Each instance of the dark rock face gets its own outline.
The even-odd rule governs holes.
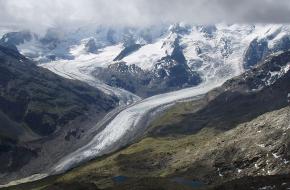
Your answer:
[[[288,34],[286,34],[279,39],[272,42],[272,46],[269,46],[269,41],[274,39],[281,31],[279,30],[274,33],[261,39],[257,39],[257,38],[252,41],[249,46],[245,53],[244,58],[244,67],[245,69],[249,69],[253,67],[264,59],[268,56],[274,53],[281,51],[286,51],[290,49],[290,38]]]
[[[98,48],[94,39],[90,39],[85,45],[85,48],[86,52],[91,53],[96,53],[98,49]]]
[[[200,84],[202,81],[201,77],[195,72],[190,69],[187,64],[187,61],[183,53],[182,47],[179,44],[179,38],[177,37],[173,43],[172,46],[173,46],[173,50],[171,54],[166,57],[163,58],[155,64],[154,70],[155,76],[155,80],[159,80],[161,83],[161,81],[169,87],[193,86]]]
[[[172,59],[168,57],[166,57],[159,61],[155,66],[154,73],[158,74],[154,76],[154,80],[156,80],[162,82],[165,86],[172,87],[193,86],[197,85],[201,83],[201,79],[198,73],[191,71],[186,64],[179,63]]]
[[[173,46],[173,51],[169,57],[177,62],[181,64],[186,64],[186,59],[183,53],[182,47],[179,45],[180,41],[179,37],[177,37],[174,42],[172,46]]]
[[[269,50],[268,49],[268,43],[266,40],[258,41],[258,39],[256,39],[252,41],[249,46],[245,53],[244,60],[244,66],[247,70],[248,69],[254,66],[266,56]]]
[[[26,42],[24,41],[29,41],[31,40],[33,36],[30,32],[24,31],[20,32],[13,32],[5,34],[0,40],[0,45],[16,50],[17,50],[16,46],[20,44]]]
[[[142,47],[142,45],[138,44],[135,44],[128,46],[123,49],[120,53],[113,61],[119,61],[121,60],[132,53],[136,51]]]
[[[93,75],[102,80],[107,84],[111,86],[116,87],[122,88],[139,95],[144,97],[148,96],[147,90],[152,76],[150,72],[144,71],[142,69],[135,65],[127,65],[126,63],[122,62],[118,62],[116,63],[111,65],[107,68],[99,68],[94,71]]]
[[[2,121],[0,127],[0,158],[1,162],[0,171],[4,173],[17,170],[25,165],[33,158],[37,158],[40,150],[29,145],[32,141],[52,138],[56,133],[73,124],[75,120],[82,117],[86,117],[93,114],[95,117],[103,115],[117,105],[117,99],[113,97],[108,97],[100,91],[80,82],[65,79],[58,76],[45,69],[36,66],[34,62],[30,61],[14,50],[0,46],[0,121]],[[39,145],[46,140],[36,143]]]

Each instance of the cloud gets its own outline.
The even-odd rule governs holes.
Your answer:
[[[37,30],[43,30],[50,27],[62,27],[77,26],[90,23],[106,25],[138,26],[160,24],[158,23],[177,22],[184,21],[190,23],[215,23],[219,22],[238,23],[286,23],[290,22],[290,0],[0,0],[0,5],[1,9],[0,16],[0,26],[16,26],[22,28]]]

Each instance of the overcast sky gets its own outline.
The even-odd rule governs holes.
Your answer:
[[[290,0],[0,0],[0,26],[12,25],[23,28],[38,30],[49,27],[68,26],[77,26],[81,24],[87,24],[91,23],[113,25],[128,25],[132,26],[157,24],[163,22],[175,22],[184,21],[190,23],[215,23],[219,22],[236,23],[281,23],[290,22]]]

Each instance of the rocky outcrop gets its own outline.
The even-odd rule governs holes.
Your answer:
[[[142,45],[138,44],[132,44],[132,45],[125,47],[124,48],[120,53],[120,54],[116,56],[116,58],[112,61],[119,61],[121,60],[132,53],[136,51],[142,47]]]
[[[201,83],[202,79],[198,72],[196,72],[189,67],[181,46],[178,35],[172,34],[172,39],[168,40],[163,43],[162,48],[166,48],[166,55],[155,63],[154,64],[154,68],[151,70],[144,70],[134,64],[130,65],[123,61],[119,61],[127,56],[142,47],[138,43],[124,48],[116,58],[114,59],[115,63],[110,65],[108,68],[97,68],[93,74],[95,77],[103,81],[109,85],[118,87],[123,88],[136,94],[143,97],[146,97],[158,94],[172,91],[180,89],[187,87],[195,86]]]
[[[257,64],[265,59],[270,55],[274,53],[286,51],[290,49],[290,36],[288,30],[284,31],[285,29],[283,26],[279,27],[275,30],[268,31],[264,36],[260,36],[251,41],[244,55],[244,68],[247,69],[254,67]]]
[[[23,31],[19,32],[13,32],[5,34],[0,40],[0,45],[3,46],[10,48],[14,50],[17,50],[17,48],[16,46],[25,42],[25,41],[29,41],[32,40],[33,36],[34,35],[27,31]]]
[[[96,53],[98,49],[98,48],[94,39],[89,39],[87,43],[85,45],[85,51],[89,53]]]
[[[186,64],[180,64],[174,60],[170,58],[165,58],[156,63],[154,71],[144,71],[139,67],[135,65],[128,65],[123,62],[117,62],[111,65],[107,68],[98,68],[92,73],[95,77],[100,79],[107,84],[111,86],[122,88],[134,93],[142,97],[147,97],[162,93],[173,91],[179,89],[186,87],[194,86],[200,84],[202,80],[199,75],[195,72],[190,70]]]

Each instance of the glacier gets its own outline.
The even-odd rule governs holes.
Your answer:
[[[187,99],[192,99],[200,95],[204,94],[210,90],[222,84],[226,80],[218,80],[216,81],[212,81],[208,83],[205,83],[199,86],[168,93],[154,96],[143,100],[129,107],[122,111],[99,133],[86,145],[78,150],[70,154],[64,158],[53,168],[52,173],[54,174],[63,172],[81,163],[89,160],[95,157],[110,153],[115,151],[129,144],[134,141],[137,137],[141,135],[145,132],[149,122],[153,116],[149,116],[151,112],[158,112],[158,109],[162,109],[169,105],[169,106],[179,101],[183,101]]]

